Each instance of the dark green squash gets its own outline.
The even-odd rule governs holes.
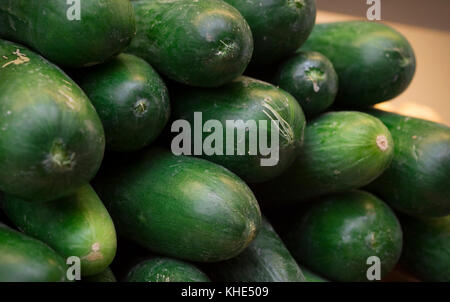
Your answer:
[[[158,148],[153,148],[135,156],[134,160],[121,166],[115,164],[96,181],[96,189],[109,211],[119,232],[126,238],[160,254],[186,260],[202,262],[211,262],[224,260],[234,257],[244,250],[256,236],[260,228],[261,216],[258,204],[253,194],[244,182],[231,172],[220,166],[202,159],[185,156],[175,156],[171,152]]]
[[[402,248],[402,229],[394,213],[385,203],[369,193],[362,191],[353,191],[320,198],[318,202],[293,214],[282,233],[282,237],[288,248],[297,260],[315,272],[331,280],[352,282],[357,281],[368,281],[367,272],[370,266],[367,262],[369,257],[376,256],[380,261],[380,278],[386,276],[395,266],[399,260]]]
[[[348,107],[364,107],[392,99],[404,91],[411,82],[415,72],[416,64],[414,52],[411,46],[404,36],[392,28],[380,22],[356,21],[317,24],[306,42],[299,51],[317,51],[329,58],[337,72],[339,80],[339,86],[336,104]]]
[[[237,10],[223,1],[217,0],[203,0],[199,1],[183,0],[174,0],[170,1],[160,0],[132,1],[135,10],[137,22],[137,34],[127,51],[145,59],[160,72],[171,79],[188,85],[205,87],[219,86],[230,81],[243,73],[252,56],[253,48],[253,41],[251,31],[247,23]]]
[[[102,63],[123,51],[128,46],[135,34],[135,20],[132,6],[128,0],[76,1],[56,0],[49,1],[35,0],[1,0],[0,5],[0,38],[19,42],[29,46],[54,63],[66,67],[78,68]],[[79,10],[79,20],[74,18],[77,14],[77,1],[80,5]]]
[[[94,177],[102,161],[105,144],[104,130],[95,109],[81,89],[57,67],[35,53],[20,45],[0,40],[0,190],[27,200],[42,201],[53,200],[74,193],[77,189],[86,184]]]
[[[167,88],[160,77],[149,64],[142,59],[128,54],[122,54],[112,60],[104,64],[81,70],[77,75],[77,82],[86,93],[95,107],[102,121],[105,131],[107,149],[115,151],[134,151],[140,149],[153,142],[159,135],[169,119],[170,113],[170,106]]]

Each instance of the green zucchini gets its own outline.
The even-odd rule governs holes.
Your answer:
[[[140,154],[135,155],[135,159],[121,167],[114,166],[98,179],[96,188],[114,220],[117,230],[126,238],[143,246],[150,250],[164,255],[187,260],[202,262],[209,262],[225,260],[234,257],[247,247],[257,234],[261,223],[261,216],[258,204],[253,194],[244,182],[232,173],[220,166],[202,159],[184,156],[175,156],[169,151],[153,147]]]
[[[433,217],[450,215],[450,127],[432,122],[377,110],[373,110],[369,112],[381,120],[389,129],[392,134],[395,145],[395,154],[392,163],[387,170],[367,188],[375,193],[397,210],[413,216]]]
[[[119,53],[126,48],[131,41],[135,33],[135,21],[132,6],[128,0],[76,1],[54,0],[50,1],[34,0],[1,0],[0,5],[0,37],[9,40],[25,44],[34,49],[52,62],[61,66],[76,68],[93,65],[106,61]]]
[[[394,152],[394,144],[390,133],[381,121],[365,113],[350,111],[343,111],[339,112],[328,112],[311,121],[306,128],[304,145],[293,164],[279,177],[267,183],[256,184],[254,188],[259,201],[269,205],[283,205],[288,203],[304,201],[321,195],[359,188],[368,184],[381,174],[391,162]]]
[[[258,235],[252,243],[241,253],[237,256],[229,260],[209,265],[207,272],[214,280],[224,282],[301,282],[305,281],[302,271],[275,231],[267,220],[263,219],[261,229]]]
[[[281,64],[274,78],[273,83],[290,93],[298,100],[308,119],[324,111],[333,104],[338,90],[338,77],[331,62],[326,57],[319,53],[315,52],[299,52]]]
[[[450,282],[450,216],[435,218],[415,218],[402,216],[401,221],[404,232],[404,247],[401,259],[407,269],[423,281],[434,282]]]
[[[292,164],[303,142],[305,119],[302,109],[291,95],[273,85],[247,77],[240,77],[219,88],[180,88],[173,91],[173,117],[186,120],[191,124],[192,147],[190,154],[203,156],[204,158],[224,166],[249,182],[260,182],[276,177]],[[194,144],[197,143],[194,118],[196,112],[201,112],[204,123],[200,127],[205,130],[202,134],[203,150],[202,154],[196,154]],[[216,136],[210,132],[218,132],[219,138],[224,140],[221,148],[215,140],[216,146],[205,147],[206,140]],[[264,154],[261,145],[261,136],[266,138],[272,154]],[[208,129],[206,122],[210,120],[220,121],[221,128],[217,129],[215,125]],[[278,138],[278,146],[271,141],[275,134]],[[278,122],[278,126],[272,125],[271,121]],[[227,138],[227,133],[231,134],[231,139]],[[226,121],[234,121],[232,124]],[[250,140],[254,134],[254,140]],[[226,151],[232,150],[231,154]]]
[[[53,250],[43,243],[7,227],[0,223],[0,282],[61,282],[66,280],[66,265],[64,259]]]
[[[276,62],[293,53],[304,43],[314,27],[316,15],[315,0],[224,0],[239,10],[249,24],[253,35],[255,45],[254,54],[252,60],[252,65],[268,65]]]
[[[95,192],[90,186],[86,185],[81,188],[73,195],[57,200],[45,203],[31,203],[7,195],[2,203],[3,209],[14,224],[25,233],[44,242],[54,249],[61,255],[67,258],[73,256],[79,257],[81,261],[81,275],[86,276],[98,274],[105,270],[112,261],[116,251],[116,235],[113,223],[107,211]]]
[[[209,282],[210,280],[205,274],[192,264],[182,261],[169,258],[158,257],[140,262],[140,263],[133,267],[127,275],[125,279],[126,282]]]
[[[117,282],[117,280],[111,269],[109,267],[104,270],[104,271],[100,273],[95,275],[89,276],[83,278],[82,281],[87,282],[95,282],[100,283],[98,282],[104,283],[113,282]]]
[[[132,2],[135,10],[137,21],[137,34],[127,51],[145,59],[160,72],[171,79],[186,84],[196,86],[219,86],[230,81],[243,73],[251,58],[253,50],[253,41],[251,31],[247,23],[237,10],[223,1],[215,0],[202,0],[198,1],[184,0],[146,0]]]
[[[88,183],[96,173],[103,157],[105,142],[103,127],[95,109],[81,89],[57,67],[26,48],[0,39],[0,191],[26,199],[44,201],[53,200],[73,193],[81,186]]]
[[[339,80],[339,87],[336,100],[336,104],[345,106],[362,107],[389,100],[397,96],[407,88],[414,76],[416,63],[414,52],[406,38],[392,28],[381,23],[362,21],[351,21],[321,24],[316,25],[306,43],[301,47],[300,51],[317,51],[329,58],[337,72]]]
[[[400,256],[402,248],[402,229],[393,211],[383,202],[369,193],[362,191],[353,191],[324,197],[303,211],[297,211],[289,221],[282,234],[285,243],[298,262],[303,264],[312,270],[327,278],[337,281],[368,281],[367,272],[370,267],[367,263],[369,257],[375,256],[380,259],[380,277],[386,276],[396,265]]]
[[[149,64],[142,59],[128,54],[122,54],[107,63],[82,70],[77,76],[77,82],[88,96],[95,107],[103,123],[106,137],[106,148],[115,151],[134,151],[142,148],[154,141],[163,129],[169,118],[170,112],[170,106],[167,88],[160,77]]]

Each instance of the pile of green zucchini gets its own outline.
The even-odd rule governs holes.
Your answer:
[[[362,281],[383,280],[398,269],[423,281],[450,281],[450,128],[441,124],[373,109],[372,105],[393,99],[406,89],[414,76],[416,63],[413,50],[404,36],[382,23],[357,21],[315,25],[316,11],[314,0],[78,0],[1,0],[0,11],[0,281],[127,281],[132,282],[255,281]],[[272,166],[260,165],[266,155],[249,153],[250,134],[238,137],[245,123],[237,125],[232,138],[247,143],[243,154],[225,152],[226,146],[215,146],[222,154],[173,154],[171,147],[174,137],[173,121],[184,120],[194,126],[196,113],[202,113],[203,121],[218,120],[225,130],[227,120],[279,122],[279,160]],[[275,128],[258,125],[258,134],[270,136]],[[75,277],[77,260],[80,278]]]

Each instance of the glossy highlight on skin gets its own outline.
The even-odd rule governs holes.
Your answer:
[[[175,87],[172,93],[173,101],[173,118],[178,119],[184,119],[194,126],[194,112],[201,112],[203,121],[212,120],[219,120],[224,131],[223,136],[223,146],[222,155],[203,155],[204,158],[224,166],[249,182],[263,182],[280,175],[293,162],[301,147],[306,123],[302,109],[294,98],[288,93],[268,83],[248,77],[242,76],[218,88],[209,89],[205,88]],[[236,121],[242,120],[243,122],[254,121],[258,131],[258,135],[264,135],[270,141],[273,131],[271,124],[272,120],[278,122],[279,149],[279,160],[273,166],[265,166],[261,165],[261,159],[268,157],[261,155],[258,138],[256,143],[257,155],[249,154],[250,144],[250,136],[245,129],[245,154],[238,156],[237,147],[238,135],[236,130],[231,143],[226,137],[226,131],[235,131],[231,127],[227,127],[227,120]],[[233,155],[227,155],[226,151],[227,145],[234,143]],[[210,132],[203,132],[203,141],[209,136]],[[261,126],[260,121],[266,121],[267,127]],[[246,124],[242,124],[238,130],[243,130]]]
[[[405,37],[387,25],[377,22],[349,21],[321,24],[317,24],[305,44],[301,47],[299,51],[317,51],[326,56],[332,63],[338,75],[339,81],[339,88],[335,104],[345,107],[364,107],[392,99],[404,91],[411,82],[415,72],[416,66],[415,54],[411,46]]]
[[[372,183],[368,186],[368,190],[375,193],[397,210],[412,216],[433,217],[440,217],[450,215],[450,188],[449,184],[450,174],[450,127],[429,121],[378,110],[367,111],[378,118],[389,128],[395,144],[393,161],[386,171]]]
[[[367,262],[369,257],[376,256],[380,259],[381,278],[387,275],[395,266],[399,260],[402,249],[402,231],[400,224],[393,211],[382,201],[371,194],[363,191],[350,191],[350,192],[331,195],[322,198],[303,209],[298,209],[290,218],[282,233],[282,237],[291,252],[298,261],[320,275],[331,280],[347,282],[368,281],[367,276],[368,267]]]
[[[186,0],[164,1],[158,0],[152,1],[143,0],[132,2],[135,10],[137,21],[137,34],[127,51],[145,59],[160,72],[172,80],[193,86],[214,87],[224,84],[241,75],[249,63],[253,50],[253,41],[251,31],[246,21],[236,9],[224,2],[217,0],[208,0],[196,1]]]
[[[90,186],[86,185],[78,189],[76,193],[64,198],[45,203],[35,202],[29,202],[7,195],[1,203],[4,211],[12,222],[25,233],[44,242],[54,249],[61,255],[67,258],[75,255],[80,258],[81,276],[90,276],[100,273],[107,268],[114,258],[116,250],[116,232],[110,216],[95,192]]]
[[[150,148],[128,162],[118,165],[111,171],[107,171],[96,180],[95,187],[113,219],[118,232],[128,239],[154,252],[181,259],[200,262],[211,262],[229,259],[243,251],[252,241],[258,233],[261,223],[261,213],[257,202],[253,194],[244,182],[225,168],[205,160],[187,156],[174,156],[171,151],[158,148]]]
[[[327,112],[310,121],[306,127],[304,144],[293,164],[279,177],[267,183],[254,185],[254,191],[260,202],[272,206],[279,206],[307,201],[318,196],[336,192],[341,192],[362,187],[370,183],[382,173],[389,165],[394,155],[394,144],[390,132],[381,121],[365,113],[353,111],[341,111],[339,112]],[[387,148],[383,149],[378,146],[380,136],[384,136]]]
[[[2,40],[0,41],[0,190],[27,200],[40,201],[44,202],[72,194],[80,187],[88,183],[97,172],[103,157],[105,142],[103,127],[94,107],[79,86],[57,67],[42,57],[20,45]]]
[[[150,144],[159,136],[169,119],[170,113],[170,106],[169,95],[165,84],[159,75],[146,61],[133,55],[127,54],[122,54],[107,63],[78,71],[74,74],[78,83],[86,93],[95,107],[104,125],[106,140],[106,148],[113,151],[124,152],[136,151]]]
[[[67,16],[70,5],[65,1],[17,0],[2,0],[0,4],[0,38],[18,42],[27,45],[41,54],[46,58],[59,66],[74,68],[86,67],[102,63],[123,51],[128,46],[135,34],[135,23],[133,10],[129,0],[80,1],[80,20],[69,20]]]

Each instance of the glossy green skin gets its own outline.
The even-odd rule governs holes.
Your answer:
[[[88,276],[82,279],[82,281],[87,282],[99,282],[103,283],[112,282],[117,282],[117,280],[112,271],[109,267],[102,272],[98,274],[92,276]]]
[[[112,220],[103,204],[91,186],[87,185],[80,188],[74,195],[46,203],[31,203],[7,195],[2,203],[3,210],[14,224],[25,233],[46,243],[64,257],[77,256],[81,261],[81,275],[86,276],[98,274],[105,270],[114,258],[116,250],[116,234]]]
[[[376,178],[389,166],[394,154],[394,144],[390,133],[381,121],[367,114],[355,111],[328,112],[313,120],[307,125],[305,133],[305,141],[300,153],[292,165],[279,177],[269,182],[255,186],[258,200],[270,205],[279,205],[304,201],[322,195],[337,192],[341,192],[365,186]],[[380,143],[377,138],[384,138]],[[383,141],[384,145],[378,145]]]
[[[366,264],[368,257],[377,256],[381,262],[381,277],[385,276],[394,268],[400,257],[402,246],[402,229],[393,211],[383,202],[369,193],[362,191],[352,191],[322,198],[319,202],[315,203],[304,211],[300,211],[295,214],[283,233],[283,238],[287,246],[298,262],[302,263],[315,272],[331,280],[351,282],[358,281],[368,281],[366,274],[370,266]]]
[[[170,116],[170,103],[167,88],[160,77],[149,64],[142,59],[129,54],[122,54],[107,63],[82,70],[77,82],[85,92],[95,107],[102,121],[105,130],[106,140],[106,148],[115,151],[134,151],[142,148],[154,141],[164,128]]]
[[[43,243],[37,240],[11,229],[0,223],[0,282],[62,282],[66,280],[66,265],[64,259],[53,250]]]
[[[306,280],[306,282],[329,282],[329,281],[323,278],[312,272],[308,269],[302,266],[301,265],[301,269],[304,276]]]
[[[1,40],[0,42],[0,190],[27,200],[42,201],[53,200],[71,194],[81,186],[88,183],[96,173],[103,157],[105,142],[103,127],[95,109],[81,89],[57,67],[22,46]],[[21,55],[13,54],[17,49]]]
[[[143,261],[132,268],[124,280],[127,282],[210,282],[209,278],[201,271],[193,265],[189,263],[169,258],[154,258],[152,259]]]
[[[236,257],[226,261],[217,263],[210,266],[208,271],[210,276],[216,281],[225,282],[304,282],[305,278],[300,268],[275,231],[267,220],[263,219],[262,227],[258,235],[248,248]]]
[[[404,247],[401,260],[407,269],[416,275],[420,280],[432,282],[450,282],[450,216],[438,218],[410,218],[405,216],[400,218],[404,232]]]
[[[203,123],[212,119],[220,121],[223,129],[223,144],[222,155],[209,155],[203,154],[204,158],[219,164],[229,169],[244,179],[249,182],[260,182],[269,180],[279,175],[291,165],[298,153],[303,141],[305,125],[305,117],[301,108],[293,97],[284,91],[270,84],[247,77],[240,77],[230,83],[216,89],[187,88],[174,90],[173,105],[173,116],[177,119],[184,119],[190,122],[192,137],[191,141],[194,146],[194,112],[202,112]],[[259,134],[266,132],[267,143],[271,141],[271,120],[279,122],[279,127],[284,131],[279,131],[279,161],[274,165],[265,166],[261,165],[261,159],[271,157],[262,155],[259,146]],[[247,126],[243,123],[235,127],[231,125],[227,126],[226,120],[255,121],[258,133],[256,149],[257,155],[249,154],[250,136],[247,130],[245,137],[245,154],[239,155],[237,142],[240,141],[239,128],[244,132]],[[234,128],[238,129],[233,136],[233,142],[226,138],[227,131],[231,133]],[[227,144],[234,145],[233,155],[226,155]],[[212,134],[206,131],[203,135],[203,141]],[[260,121],[266,121],[267,126],[260,124]],[[195,149],[192,145],[192,154]]]
[[[70,5],[64,0],[43,1],[39,0],[3,0],[0,4],[0,37],[28,45],[56,64],[62,66],[75,68],[89,66],[104,62],[121,52],[128,46],[135,34],[135,23],[133,10],[129,0],[80,1],[81,20],[69,21],[67,15],[69,9],[74,5]]]
[[[228,3],[237,8],[248,22],[252,31],[255,45],[252,61],[252,65],[267,65],[278,61],[294,52],[304,43],[314,27],[316,14],[315,0],[230,0],[224,0]]]
[[[133,1],[137,22],[137,34],[127,51],[145,59],[160,72],[171,79],[188,85],[205,87],[218,86],[228,82],[242,74],[250,61],[253,50],[253,41],[251,31],[247,23],[238,11],[229,5],[219,0],[203,0],[199,1],[185,0],[166,1],[162,0]]]
[[[450,127],[432,122],[377,110],[372,110],[369,112],[386,124],[392,134],[395,144],[395,153],[392,163],[387,170],[367,188],[375,193],[397,210],[413,216],[435,217],[450,215]]]
[[[274,78],[273,83],[283,89],[292,94],[298,101],[308,118],[310,118],[324,111],[333,104],[338,90],[338,79],[337,74],[331,62],[326,57],[319,53],[315,52],[299,52],[283,63],[280,66]]]
[[[202,262],[209,262],[225,260],[234,257],[247,247],[257,234],[261,223],[261,216],[258,204],[253,194],[244,182],[223,167],[201,159],[184,156],[175,156],[169,151],[157,148],[147,150],[131,162],[104,175],[97,183],[97,189],[108,209],[118,230],[124,237],[160,254],[187,260]]]
[[[414,75],[416,63],[414,52],[409,43],[401,34],[386,25],[377,22],[352,21],[320,24],[315,27],[311,35],[300,50],[307,51],[317,51],[329,58],[337,72],[339,80],[339,86],[336,104],[345,106],[362,107],[389,100],[403,92],[409,85]]]

